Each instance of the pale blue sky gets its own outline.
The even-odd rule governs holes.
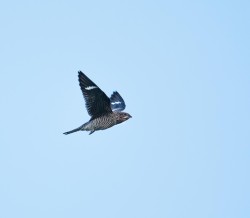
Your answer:
[[[236,218],[250,218],[250,177],[249,173],[250,163],[250,90],[249,86],[250,80],[250,1],[179,1],[1,1],[0,6],[0,33],[1,123],[0,152],[0,218],[66,218],[70,217],[103,218]],[[109,95],[115,90],[119,91],[127,105],[126,111],[134,117],[128,121],[105,131],[99,131],[90,136],[85,131],[65,136],[63,132],[79,126],[89,119],[77,79],[77,70],[82,70]]]

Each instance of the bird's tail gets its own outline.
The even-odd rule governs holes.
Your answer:
[[[66,132],[62,133],[66,135],[79,131],[82,130],[84,129],[82,129],[84,125],[83,125],[79,127],[70,131]]]

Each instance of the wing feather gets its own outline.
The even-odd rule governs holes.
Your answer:
[[[124,101],[120,94],[116,91],[114,92],[113,93],[110,98],[111,103],[111,107],[112,111],[122,111],[124,110],[126,106]]]
[[[80,70],[78,73],[79,84],[83,94],[85,101],[87,110],[92,119],[99,116],[104,115],[102,114],[112,113],[111,104],[110,105],[110,100],[106,94],[92,81],[83,73]]]

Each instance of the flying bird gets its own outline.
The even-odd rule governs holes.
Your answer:
[[[104,130],[113,126],[121,123],[133,117],[129,113],[122,112],[126,106],[124,101],[120,94],[116,91],[112,94],[110,98],[92,81],[83,73],[79,70],[78,75],[79,84],[85,100],[87,112],[91,116],[90,120],[79,127],[70,131],[63,133],[66,135],[79,131],[90,131],[89,135],[93,133],[98,130]]]

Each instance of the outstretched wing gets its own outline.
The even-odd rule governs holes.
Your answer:
[[[116,91],[114,92],[113,93],[110,98],[111,103],[111,107],[112,111],[122,111],[124,110],[126,106],[124,101],[120,94]]]
[[[92,118],[92,119],[101,115],[112,112],[110,104],[110,100],[104,92],[93,82],[84,74],[80,71],[78,72],[79,84],[81,89],[86,103],[86,107],[89,114]]]

